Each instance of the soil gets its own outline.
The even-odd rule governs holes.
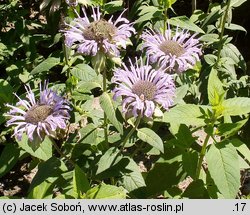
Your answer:
[[[30,157],[17,163],[14,169],[0,179],[0,196],[11,196],[22,197],[27,196],[28,189],[33,178],[36,172],[36,168],[30,171],[28,167],[30,161]]]

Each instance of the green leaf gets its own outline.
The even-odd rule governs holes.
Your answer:
[[[0,178],[10,171],[14,165],[15,165],[18,160],[20,153],[20,149],[13,143],[8,143],[4,148],[1,154],[0,159]]]
[[[89,5],[93,5],[94,2],[91,0],[78,0],[79,4],[81,4],[85,6]]]
[[[245,124],[248,120],[249,119],[245,119],[238,122],[234,123],[222,123],[218,125],[217,130],[217,134],[221,136],[227,137],[227,138],[231,136],[232,136],[238,132],[243,125],[245,125]]]
[[[221,56],[223,57],[227,57],[233,60],[236,65],[244,71],[248,70],[247,69],[246,63],[242,55],[238,49],[237,47],[230,43],[224,45],[222,50],[221,52]]]
[[[181,28],[189,30],[194,32],[198,32],[204,34],[206,33],[200,28],[192,22],[191,22],[189,18],[185,16],[180,16],[178,17],[174,17],[170,19],[168,19],[169,23],[172,25],[177,26]]]
[[[175,149],[168,149],[165,153],[167,157],[163,159],[164,158],[161,158],[155,163],[153,167],[148,173],[145,180],[146,184],[147,195],[149,196],[157,194],[163,191],[176,185],[186,177],[186,173],[183,169],[182,162],[182,152],[180,149],[179,151]]]
[[[67,171],[67,168],[64,163],[57,158],[56,157],[52,157],[46,161],[39,164],[37,173],[33,179],[31,184],[29,188],[30,193],[29,194],[29,198],[43,198],[52,193],[54,185],[54,182],[60,177],[63,172]]]
[[[96,126],[92,123],[87,124],[85,127],[84,127],[79,130],[78,133],[79,134],[81,135],[79,140],[78,141],[79,143],[95,145],[97,140],[97,130]]]
[[[97,165],[98,167],[96,174],[99,174],[109,169],[117,164],[121,160],[123,156],[121,154],[119,149],[114,147],[110,147],[100,159]]]
[[[74,92],[73,90],[72,97],[73,99],[77,101],[84,101],[92,99],[94,97],[92,95],[85,93],[81,93],[75,90]]]
[[[231,98],[223,101],[222,103],[223,109],[224,107],[223,114],[223,115],[227,115],[234,116],[248,114],[250,111],[250,98],[244,97],[234,97],[236,98]]]
[[[189,128],[185,124],[181,124],[178,129],[178,133],[175,134],[175,139],[170,140],[174,143],[174,145],[178,146],[182,148],[190,148],[191,145],[195,142],[196,138],[194,138],[192,133]]]
[[[224,98],[225,92],[224,90],[221,82],[217,75],[217,71],[213,68],[212,68],[209,76],[208,83],[208,96],[209,102],[212,106],[216,106],[220,104]]]
[[[230,23],[228,26],[226,23],[225,27],[226,29],[233,30],[237,30],[242,31],[246,33],[247,33],[246,29],[243,27],[237,24]]]
[[[217,60],[217,56],[216,56],[212,54],[206,54],[205,56],[204,54],[204,59],[206,62],[208,64],[212,66],[215,64]]]
[[[230,6],[233,7],[238,7],[242,4],[248,0],[231,0]]]
[[[109,2],[104,4],[104,11],[108,13],[109,14],[113,14],[113,13],[118,11],[124,9],[123,6],[123,1],[121,0],[117,0],[115,1]]]
[[[230,141],[239,153],[249,162],[250,162],[250,151],[246,144],[240,140],[238,139],[234,139],[230,140]]]
[[[78,87],[78,91],[83,92],[88,92],[93,89],[96,88],[102,88],[102,85],[101,87],[100,83],[92,81],[88,82],[79,82],[77,86]]]
[[[13,98],[12,93],[13,95],[13,89],[12,87],[6,80],[0,79],[0,104],[9,103],[11,102]]]
[[[220,18],[222,11],[221,13],[221,8],[219,7],[215,7],[217,8],[213,8],[213,10],[206,16],[204,21],[201,26],[202,29],[205,29],[209,25],[214,22],[218,20],[218,18]]]
[[[189,86],[190,85],[186,84],[181,86],[177,88],[176,89],[176,95],[175,93],[176,97],[174,99],[174,104],[177,104],[182,102],[184,97],[185,97],[188,91],[189,87]]]
[[[138,166],[131,158],[127,157],[125,158],[129,159],[129,164],[128,164],[123,172],[122,181],[123,179],[124,188],[130,192],[137,190],[140,188],[145,187],[146,185]]]
[[[140,128],[142,129],[138,129],[137,134],[138,138],[154,147],[159,150],[163,153],[164,153],[164,148],[163,143],[160,137],[152,130],[148,128]]]
[[[43,181],[42,183],[32,189],[28,195],[28,198],[33,199],[42,199],[47,197],[48,199],[48,196],[52,195],[53,185],[52,183],[47,181]]]
[[[209,198],[207,194],[207,192],[203,181],[201,180],[196,180],[198,181],[193,181],[189,184],[187,188],[182,195],[182,197],[188,197],[190,199],[202,199],[207,198],[205,199]]]
[[[52,157],[52,145],[51,140],[47,137],[45,137],[44,141],[38,146],[34,149],[34,147],[29,143],[27,135],[23,135],[23,137],[21,141],[18,141],[18,145],[24,150],[31,155],[45,161]]]
[[[48,71],[53,67],[59,64],[60,63],[60,59],[58,58],[52,57],[50,57],[46,59],[38,65],[32,70],[30,74],[33,75],[38,73],[42,73],[43,72]]]
[[[83,64],[78,64],[74,67],[71,70],[71,74],[80,80],[86,82],[88,82],[96,79],[97,77],[96,73],[93,68],[92,69],[89,65],[82,63]]]
[[[117,187],[112,185],[101,184],[97,186],[96,186],[93,188],[89,190],[88,190],[86,194],[82,196],[82,198],[89,199],[125,199],[126,197],[126,193],[125,189],[121,187]]]
[[[75,165],[75,169],[73,173],[73,189],[76,194],[77,194],[77,198],[79,198],[81,194],[82,193],[86,193],[90,188],[89,182],[86,175],[78,165]]]
[[[145,21],[149,21],[156,17],[159,17],[161,14],[161,12],[158,7],[145,5],[143,5],[138,9],[140,10],[139,17],[135,22],[136,23],[140,23]]]
[[[177,0],[164,0],[164,1],[166,5],[167,9],[171,7]]]
[[[104,92],[103,93],[100,97],[100,105],[104,111],[106,113],[107,117],[110,121],[120,133],[121,134],[123,134],[123,128],[122,123],[119,122],[116,116],[116,112],[114,108],[113,104],[110,97],[108,93]]]
[[[204,112],[210,108],[208,106],[191,104],[182,104],[184,105],[179,105],[174,107],[170,109],[170,111],[165,112],[163,118],[163,122],[171,123],[186,124],[188,127],[188,125],[197,126],[202,126],[206,125],[205,121]]]
[[[226,142],[225,142],[220,143],[215,145],[211,145],[207,153],[206,158],[208,165],[208,169],[215,184],[220,192],[224,197],[225,198],[235,198],[239,190],[240,184],[240,173],[238,155],[236,150],[234,146],[230,143]]]
[[[209,44],[211,44],[217,41],[218,41],[219,37],[219,36],[218,34],[214,34],[210,33],[211,34],[206,34],[201,36],[199,39],[200,41],[205,42]],[[207,55],[204,55],[204,59],[205,57]]]
[[[198,161],[198,157],[199,157],[197,152],[195,151],[185,151],[182,156],[183,162],[183,167],[184,169],[188,174],[190,176],[193,178],[195,178],[196,170]]]

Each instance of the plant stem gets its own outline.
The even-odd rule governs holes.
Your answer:
[[[200,175],[200,172],[202,167],[202,163],[206,152],[206,148],[208,143],[208,141],[210,137],[210,136],[208,133],[205,139],[204,144],[203,143],[202,147],[198,163],[196,173],[195,180],[198,180]]]
[[[67,77],[69,80],[70,77],[70,73],[71,75],[70,70],[69,57],[66,50],[67,48],[64,41],[63,42],[63,51],[66,64],[68,66],[67,71]]]
[[[124,140],[122,146],[121,150],[125,147],[126,143],[131,136],[137,128],[140,122],[142,117],[141,114],[140,114],[136,120],[134,127],[132,128]]]
[[[165,2],[164,5],[164,20],[163,33],[165,33],[167,26],[167,7]]]
[[[50,138],[53,144],[53,145],[58,153],[59,155],[60,153],[60,156],[65,158],[72,166],[76,166],[75,165],[74,161],[73,161],[60,150],[60,149],[52,138]]]
[[[104,132],[105,144],[105,148],[108,148],[108,129],[107,125],[108,127],[107,120],[107,116],[105,112],[104,113]],[[104,69],[103,72],[103,92],[106,92],[107,91],[107,87],[106,84],[107,86],[106,79],[106,69]]]
[[[222,48],[223,47],[222,40],[224,33],[225,26],[227,17],[228,15],[228,11],[230,6],[231,0],[228,0],[227,3],[226,11],[225,12],[222,20],[221,31],[219,39],[220,43],[219,45],[217,57],[217,62],[216,60],[215,66],[217,66],[220,59],[220,56]]]
[[[197,4],[196,0],[192,0],[192,12],[194,12],[195,11],[197,7]]]

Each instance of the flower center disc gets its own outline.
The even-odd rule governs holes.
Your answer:
[[[110,41],[112,41],[112,37],[115,35],[116,31],[116,27],[112,24],[108,22],[105,20],[100,20],[90,23],[90,24],[86,29],[83,34],[86,39],[90,40],[94,40],[98,42],[100,42],[105,39],[107,39]]]
[[[168,40],[170,41],[165,41],[161,44],[159,48],[160,48],[160,50],[164,52],[166,54],[171,54],[176,56],[179,57],[183,54],[185,53],[185,49],[178,43],[175,41]]]
[[[38,106],[33,107],[29,110],[28,110],[25,116],[25,121],[29,123],[36,124],[39,122],[44,121],[53,111],[52,107],[48,105],[40,105]]]
[[[154,97],[156,91],[156,87],[152,82],[140,80],[141,81],[139,81],[133,85],[132,90],[132,92],[139,96],[141,100],[152,100]]]

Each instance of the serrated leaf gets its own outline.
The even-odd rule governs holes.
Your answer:
[[[248,114],[250,111],[250,98],[244,97],[234,97],[236,98],[231,98],[223,101],[222,103],[223,109],[224,107],[223,114],[223,115],[227,115],[234,116]]]
[[[123,174],[122,179],[124,184],[124,188],[130,192],[131,192],[138,189],[142,187],[145,187],[146,185],[138,166],[131,158],[127,157],[125,158],[129,159],[129,164],[128,164],[123,172]]]
[[[73,174],[73,189],[76,194],[77,198],[79,198],[82,193],[86,193],[91,187],[90,188],[89,182],[86,175],[81,168],[77,165],[75,165],[75,168]]]
[[[13,143],[8,143],[4,148],[1,154],[0,159],[0,178],[5,175],[8,171],[12,169],[12,168],[16,163],[18,160],[20,153],[20,149]]]
[[[238,155],[236,150],[234,146],[230,143],[223,142],[225,143],[220,143],[215,145],[211,145],[207,153],[206,158],[208,165],[208,169],[210,174],[213,179],[215,184],[220,192],[224,197],[225,198],[235,198],[239,189],[240,185],[240,173]]]
[[[100,105],[104,111],[106,113],[107,117],[113,125],[120,133],[121,134],[123,134],[123,128],[122,123],[119,122],[116,116],[116,112],[114,108],[113,104],[110,97],[108,93],[104,92],[100,97]]]
[[[25,151],[31,155],[45,161],[52,157],[52,145],[51,140],[47,137],[46,136],[43,142],[39,144],[39,146],[35,149],[31,146],[28,140],[28,139],[27,135],[23,135],[22,140],[20,141],[18,141],[18,145]]]
[[[215,106],[220,105],[224,98],[225,92],[223,88],[223,86],[220,80],[217,75],[217,71],[213,68],[212,68],[209,76],[208,83],[208,95],[209,103],[213,106]]]
[[[112,167],[116,165],[121,160],[123,156],[121,154],[119,149],[114,147],[110,147],[100,159],[97,165],[98,166],[96,174],[99,174]]]
[[[101,184],[87,191],[86,195],[83,195],[83,198],[88,199],[125,199],[126,197],[126,192],[123,187],[118,187],[111,185]]]
[[[163,153],[164,153],[164,148],[162,139],[152,130],[148,128],[142,128],[137,130],[137,134],[138,138],[154,147],[159,150]]]
[[[38,73],[42,73],[43,72],[48,71],[53,67],[59,64],[60,62],[60,58],[50,57],[46,59],[33,69],[30,74],[33,75]]]
[[[179,105],[174,107],[170,109],[170,111],[164,113],[163,120],[161,121],[166,122],[171,124],[172,122],[174,123],[190,125],[195,126],[201,126],[206,125],[204,116],[203,111],[205,111],[210,108],[207,106],[202,105],[186,104],[182,104],[184,105]]]

